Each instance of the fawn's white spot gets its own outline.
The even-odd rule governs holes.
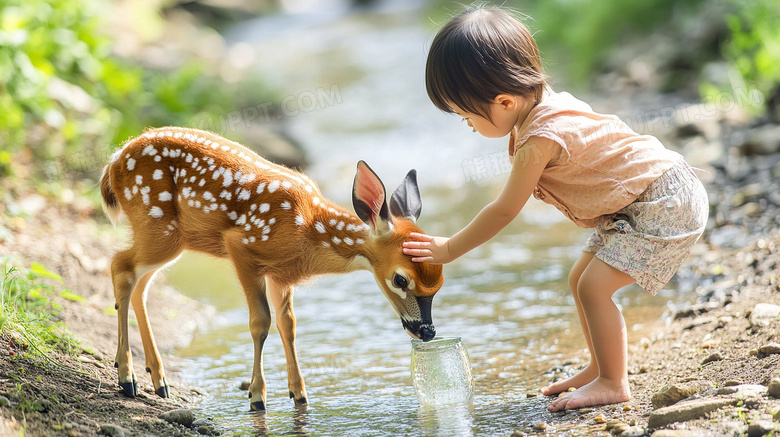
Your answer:
[[[320,233],[325,233],[326,231],[326,230],[324,226],[321,222],[316,222],[315,225],[315,229]]]
[[[221,146],[221,150],[223,151],[227,151],[231,148],[230,147],[226,145],[222,145],[224,146]]]
[[[238,216],[236,212],[237,211],[230,211],[232,212],[228,213],[228,218],[231,220],[235,220],[239,217]]]
[[[270,218],[272,219],[269,219],[268,223],[269,225],[273,225],[276,221],[276,219],[274,218]]]
[[[251,230],[251,226],[250,224],[246,224],[244,228],[246,230],[244,231],[249,231]]]
[[[324,241],[323,240],[322,245],[326,247],[330,247],[331,245],[326,241]]]
[[[314,190],[313,189],[312,186],[308,185],[306,185],[305,188],[306,191],[310,193]]]
[[[162,179],[163,175],[163,171],[159,169],[156,169],[153,173],[153,178],[154,180],[158,180]]]
[[[250,182],[256,178],[256,175],[251,173],[249,174],[243,175],[239,180],[239,184],[242,185],[243,185],[248,182]]]
[[[135,180],[137,185],[141,185],[143,181],[143,179],[142,175],[136,175]]]
[[[290,202],[286,201],[281,203],[281,207],[286,210],[290,210],[291,209],[291,205]]]
[[[136,185],[135,184],[132,188],[132,194],[134,195],[138,193],[138,186]]]
[[[125,188],[124,191],[125,198],[128,200],[131,200],[132,198],[132,194],[129,188]]]
[[[156,155],[154,158],[155,163],[156,162],[160,162],[161,161],[161,157],[160,155]]]
[[[263,241],[267,241],[269,238],[269,236],[267,235],[263,235],[261,239]]]
[[[243,244],[247,244],[249,243],[249,239],[247,238],[243,238],[242,241]]]
[[[223,186],[227,187],[231,185],[233,182],[233,177],[232,173],[230,169],[226,169],[224,173],[224,177]]]
[[[356,240],[356,244],[362,244],[366,241],[361,238],[357,238]]]
[[[129,158],[127,161],[127,167],[128,171],[132,171],[135,167],[136,160],[132,158]]]
[[[335,219],[330,219],[329,221],[329,225],[334,226],[336,226],[337,222]]]
[[[350,238],[348,237],[346,237],[342,240],[348,245],[353,245],[354,241]]]
[[[232,196],[232,194],[226,190],[224,190],[220,193],[219,197],[221,198],[225,198],[227,200],[231,200]]]
[[[267,225],[263,227],[262,234],[265,234],[263,235],[270,233],[270,227],[271,226]]]
[[[174,138],[181,138],[183,134],[181,133],[183,132],[177,132],[174,134]]]
[[[314,197],[313,199],[313,203],[315,206],[320,204],[320,198],[318,197]]]
[[[301,215],[297,215],[295,218],[295,221],[296,225],[301,226],[304,224],[304,219]]]
[[[269,211],[270,210],[270,206],[268,203],[264,203],[260,205],[259,210],[260,213],[264,213]]]
[[[201,179],[199,183],[199,186],[202,187],[205,185],[206,181],[205,179]]]
[[[332,240],[334,244],[339,244],[341,243],[341,239],[338,237],[334,236],[333,235]]]
[[[248,190],[242,189],[241,189],[237,197],[240,200],[248,200],[250,197],[250,193]]]
[[[265,182],[259,184],[256,191],[258,194],[262,193],[265,188],[266,184]]]
[[[214,172],[212,178],[216,180],[217,179],[225,172],[225,168],[221,167]]]
[[[246,223],[246,214],[242,214],[236,221],[236,225],[241,225]]]
[[[340,222],[339,222],[337,226],[337,230],[339,230],[339,231],[343,229],[345,225],[346,224],[342,221]]]
[[[147,156],[145,155],[153,156],[157,154],[157,151],[155,147],[151,145],[147,145],[144,149],[142,153],[142,156]]]
[[[191,192],[192,194],[192,189],[189,187],[184,187],[182,190],[182,195],[186,198],[190,197]]]
[[[279,181],[273,181],[268,184],[268,191],[271,193],[275,192],[279,187],[280,184]]]
[[[203,198],[206,200],[210,200],[214,199],[213,195],[209,191],[205,191],[203,194]]]
[[[159,201],[170,201],[172,198],[172,196],[170,192],[166,191],[159,193],[158,198]]]
[[[153,206],[150,210],[149,215],[153,217],[158,219],[162,217],[163,217],[164,214],[161,208],[157,206]]]

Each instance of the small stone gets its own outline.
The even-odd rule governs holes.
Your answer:
[[[586,414],[594,411],[594,408],[588,407],[584,408],[582,408],[578,409],[579,413],[582,414]]]
[[[532,427],[533,430],[538,431],[543,431],[547,429],[548,428],[548,424],[545,422],[536,422]]]
[[[5,406],[9,406],[11,405],[11,401],[6,397],[4,396],[0,396],[0,406],[4,407]]]
[[[631,405],[624,405],[623,407],[623,411],[626,412],[633,410],[635,407]]]
[[[776,377],[770,381],[770,382],[767,393],[769,397],[776,398],[780,398],[780,378]]]
[[[211,427],[210,426],[202,425],[197,428],[197,432],[200,434],[205,435],[213,435],[213,431]]]
[[[594,419],[595,423],[597,423],[601,424],[602,423],[606,423],[607,421],[603,414],[598,414]]]
[[[194,420],[192,424],[193,429],[194,428],[197,428],[204,425],[208,425],[209,423],[208,419],[204,418],[199,418],[195,420]]]
[[[112,424],[101,424],[100,426],[102,434],[112,437],[124,437],[132,435],[130,432],[119,426]]]
[[[769,326],[775,323],[780,315],[780,305],[776,305],[767,303],[760,303],[755,305],[750,314],[750,319],[751,326]]]
[[[723,355],[718,352],[712,354],[703,360],[701,364],[706,364],[711,362],[723,360]]]
[[[648,420],[648,428],[659,428],[675,422],[684,422],[702,417],[708,413],[715,411],[725,406],[735,404],[738,400],[726,398],[710,398],[706,399],[699,399],[676,404],[668,407],[661,408],[650,413]]]
[[[728,380],[721,384],[725,387],[737,386],[742,384],[744,382],[737,380]]]
[[[780,353],[780,343],[772,342],[758,348],[758,354],[766,356],[767,355],[777,354]]]
[[[647,434],[643,428],[638,426],[631,426],[620,435],[623,437],[642,437],[647,435]]]
[[[526,395],[527,398],[534,398],[538,396],[540,394],[537,392],[527,392]]]
[[[623,435],[630,427],[628,424],[620,422],[621,423],[618,423],[612,428],[611,433],[613,435]]]
[[[241,390],[246,391],[248,390],[250,385],[250,381],[242,381],[239,386],[240,391]]]
[[[665,387],[659,392],[654,394],[651,399],[652,409],[656,409],[672,405],[695,394],[705,390],[711,387],[710,382],[702,382],[704,383],[692,384],[675,384],[671,386]]]
[[[749,356],[757,356],[758,354],[758,349],[753,348],[755,349],[749,349]]]
[[[711,349],[716,347],[720,345],[721,342],[720,339],[715,339],[713,338],[702,342],[701,347],[703,349]]]
[[[159,415],[159,419],[160,418],[170,423],[177,423],[189,427],[191,426],[195,419],[192,411],[188,409],[175,409]]]
[[[766,435],[774,431],[775,427],[773,422],[769,420],[755,420],[748,426],[747,433],[747,437],[761,437]]]
[[[619,421],[607,421],[605,426],[605,430],[609,431],[610,430],[616,425],[619,423],[622,423]]]

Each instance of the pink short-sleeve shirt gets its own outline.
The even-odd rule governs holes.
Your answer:
[[[638,134],[616,116],[595,113],[590,106],[565,92],[557,93],[548,89],[540,103],[534,107],[522,125],[512,133],[509,146],[510,162],[521,151],[530,137],[539,137],[551,140],[561,146],[561,153],[555,161],[548,164],[542,174],[534,193],[534,197],[554,206],[580,227],[595,228],[598,217],[615,212],[630,204],[655,180],[682,158],[678,153],[667,149],[653,136]],[[534,153],[523,153],[524,160]]]

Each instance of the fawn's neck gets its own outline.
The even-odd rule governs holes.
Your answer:
[[[308,237],[315,247],[318,253],[331,260],[330,273],[343,273],[351,271],[370,268],[367,254],[370,241],[369,226],[363,223],[358,216],[331,202],[323,199],[316,203],[311,210],[308,219],[295,218],[308,228]]]

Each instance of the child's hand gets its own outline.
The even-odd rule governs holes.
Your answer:
[[[449,238],[428,236],[428,235],[417,233],[411,233],[409,236],[417,241],[408,241],[403,243],[403,253],[412,256],[412,261],[417,262],[427,262],[433,264],[442,264],[450,262],[454,259],[450,254],[448,243]]]

